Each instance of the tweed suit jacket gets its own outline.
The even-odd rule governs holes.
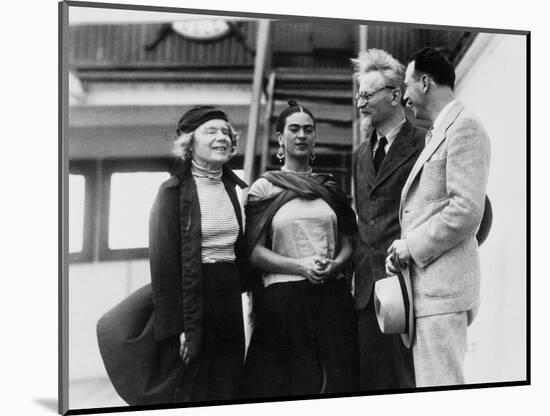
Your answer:
[[[483,215],[490,158],[490,146],[488,137],[481,123],[473,113],[464,108],[462,103],[456,102],[436,128],[416,162],[406,182],[401,195],[400,216],[402,236],[406,241],[412,257],[411,272],[414,300],[414,309],[416,317],[472,310],[479,305],[480,270],[478,244],[475,237]]]
[[[358,241],[354,254],[355,286],[355,309],[364,309],[371,296],[375,281],[385,277],[385,264],[386,252],[391,243],[400,237],[399,210],[401,191],[410,172],[424,145],[425,136],[427,131],[421,127],[415,126],[407,119],[391,146],[376,175],[375,171],[370,140],[364,141],[354,153],[352,170],[354,180],[355,202],[358,218]]]

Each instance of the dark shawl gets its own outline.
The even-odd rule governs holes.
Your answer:
[[[305,176],[295,175],[278,171],[264,173],[263,177],[273,184],[284,189],[282,192],[269,197],[258,199],[248,199],[245,209],[246,219],[246,238],[249,257],[264,231],[269,232],[272,220],[277,211],[285,204],[291,200],[298,197],[312,200],[321,197],[333,210],[337,217],[339,233],[354,236],[357,231],[356,215],[351,206],[346,195],[329,174],[315,174],[311,176]],[[262,271],[249,265],[248,270],[249,288],[253,293],[253,300],[250,318],[253,322],[257,322],[259,310],[255,305],[261,299],[264,287],[262,281]]]
[[[334,180],[331,175],[321,174],[315,174],[311,176],[303,176],[276,171],[264,173],[263,177],[273,184],[284,189],[281,193],[261,199],[249,199],[245,208],[246,218],[246,229],[248,250],[250,254],[258,242],[260,237],[265,230],[269,230],[274,214],[287,202],[297,197],[311,200],[321,198],[331,207],[336,214],[338,223],[338,229],[340,233],[353,236],[357,230],[356,216],[345,194]],[[254,284],[259,285],[257,275]]]

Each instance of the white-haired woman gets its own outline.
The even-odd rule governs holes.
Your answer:
[[[241,212],[235,186],[247,187],[233,172],[224,166],[235,153],[237,136],[225,113],[213,106],[197,106],[185,113],[178,122],[175,152],[183,161],[172,177],[161,185],[150,215],[149,241],[153,316],[143,313],[145,326],[135,326],[124,334],[127,343],[124,357],[117,357],[117,368],[132,367],[124,371],[132,374],[119,381],[110,374],[116,389],[125,400],[134,405],[178,402],[224,400],[236,398],[245,352],[241,292],[243,286],[241,269],[246,255],[246,247],[243,237]],[[104,346],[101,353],[109,371],[109,348]],[[151,299],[151,290],[144,288],[141,297]]]

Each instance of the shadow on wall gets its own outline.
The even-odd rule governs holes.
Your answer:
[[[34,402],[53,412],[53,413],[57,413],[58,409],[58,400],[55,398],[37,398],[39,399],[34,399]]]

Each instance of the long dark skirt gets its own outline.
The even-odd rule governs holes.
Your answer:
[[[179,356],[179,337],[175,336],[156,343],[154,336],[154,311],[150,284],[135,292],[104,315],[98,323],[97,329],[99,348],[108,374],[117,392],[129,405],[143,405],[232,399],[236,397],[242,376],[244,353],[244,334],[239,275],[234,265],[229,263],[203,265],[203,339],[201,352],[198,358],[185,367]]]
[[[198,369],[191,397],[191,401],[206,401],[232,399],[237,396],[242,376],[245,346],[241,293],[239,275],[233,264],[223,263],[219,264],[203,264],[203,298],[204,306],[202,351],[199,358]]]
[[[353,392],[358,390],[358,359],[356,331],[356,321],[352,298],[345,279],[327,281],[324,285],[313,285],[307,281],[272,284],[254,296],[254,327],[245,365],[244,397],[276,397],[345,392]]]

